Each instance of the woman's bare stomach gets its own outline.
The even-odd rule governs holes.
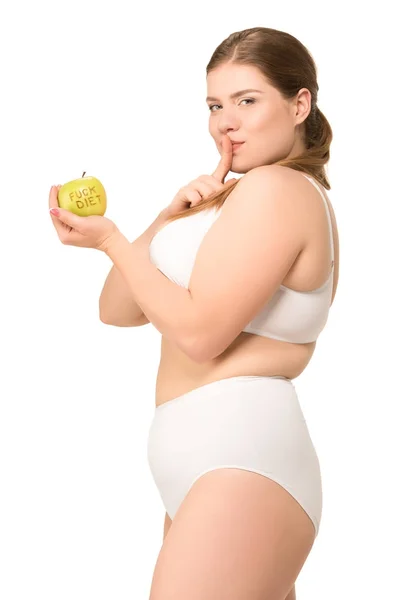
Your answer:
[[[160,405],[203,385],[222,379],[243,375],[274,376],[282,376],[292,380],[300,375],[308,364],[315,350],[316,342],[305,344],[297,344],[284,342],[248,333],[243,331],[227,349],[216,358],[208,362],[201,364],[195,362],[182,352],[178,347],[163,336],[161,342],[161,354],[156,383],[156,407]]]

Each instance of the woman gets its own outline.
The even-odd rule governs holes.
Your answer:
[[[339,241],[334,212],[324,189],[330,189],[324,166],[328,162],[332,130],[317,105],[316,65],[306,48],[293,36],[276,30],[259,27],[233,33],[217,47],[207,67],[207,102],[210,112],[209,129],[222,158],[213,176],[204,175],[179,190],[172,203],[130,247],[117,231],[94,246],[105,251],[114,263],[99,300],[103,322],[119,326],[138,326],[151,322],[162,334],[162,349],[156,387],[156,407],[148,438],[148,462],[166,509],[164,539],[154,571],[150,599],[295,600],[295,581],[318,535],[322,509],[322,487],[319,463],[293,383],[311,361],[318,336],[325,326],[338,284]],[[244,175],[240,179],[223,183],[228,171]]]

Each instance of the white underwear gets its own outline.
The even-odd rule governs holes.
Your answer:
[[[322,485],[319,461],[292,381],[282,377],[269,377],[248,375],[227,378],[206,384],[156,407],[148,437],[147,455],[151,472],[167,513],[173,519],[181,503],[196,480],[209,471],[219,468],[240,468],[266,476],[281,485],[301,506],[308,515],[315,527],[315,538],[318,534],[322,511]]]

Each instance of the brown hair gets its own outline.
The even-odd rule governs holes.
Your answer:
[[[293,36],[283,31],[261,27],[256,27],[232,33],[216,48],[206,68],[207,75],[215,68],[228,63],[257,66],[268,82],[278,90],[286,100],[294,99],[300,89],[307,88],[311,93],[311,109],[309,115],[303,122],[304,126],[306,151],[297,157],[280,160],[272,164],[288,167],[308,174],[323,185],[327,190],[331,189],[324,166],[330,159],[330,146],[333,135],[329,122],[317,106],[318,85],[317,80],[317,69],[312,56],[305,46]],[[220,208],[240,179],[223,190],[215,192],[194,206],[186,208],[165,221],[168,222],[215,207]]]

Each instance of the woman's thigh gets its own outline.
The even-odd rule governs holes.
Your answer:
[[[164,525],[164,529],[163,542],[164,542],[167,536],[172,523],[172,521],[169,516],[167,512],[166,511]],[[294,585],[285,600],[296,600],[296,594],[295,585]]]
[[[164,524],[164,528],[163,543],[169,531],[172,521],[168,515],[168,514],[166,511]]]
[[[261,596],[275,600],[295,600],[295,581],[311,549],[314,538],[313,527],[303,510],[284,489],[267,479],[244,471],[222,469],[204,476],[199,480],[185,499],[173,521],[158,558],[153,577],[150,599],[157,600],[171,597],[181,600],[188,598],[260,598]]]

